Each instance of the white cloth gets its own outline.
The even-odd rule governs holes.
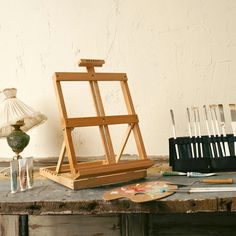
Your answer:
[[[24,120],[24,124],[25,125],[21,126],[21,130],[26,131],[44,122],[47,118],[46,116],[39,112],[34,111],[34,109],[27,105],[17,98],[16,99],[16,94],[17,90],[15,88],[11,88],[9,89],[5,89],[1,92],[5,95],[5,99],[0,103],[0,138],[8,136],[12,131],[14,129],[11,125],[15,124],[17,121]]]

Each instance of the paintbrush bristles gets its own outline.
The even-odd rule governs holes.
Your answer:
[[[223,105],[222,104],[218,104],[219,111],[220,115],[220,118],[221,122],[225,122],[225,119]]]
[[[207,108],[205,104],[203,107],[205,115],[205,118],[207,122],[208,120]]]
[[[170,111],[172,122],[173,125],[175,125],[174,114],[172,108]]]
[[[236,122],[234,121],[236,121],[236,105],[234,104],[229,104],[231,116],[232,121]]]
[[[189,108],[187,108],[187,114],[188,122],[191,122],[190,115]]]
[[[201,131],[202,123],[200,122],[204,121],[208,137],[209,136],[221,136],[221,135],[225,136],[226,134],[225,130],[226,120],[223,104],[211,104],[207,105],[204,105],[200,108],[196,106],[190,107],[192,108],[187,107],[186,109],[187,115],[187,124],[190,132],[189,133],[191,137],[191,132],[192,130],[194,136],[201,136]],[[236,122],[236,104],[229,104],[230,111],[231,117],[232,122]],[[170,111],[172,124],[175,128],[176,123],[173,110],[171,108]],[[236,127],[235,129],[235,135],[236,133]],[[202,109],[202,114],[201,112]]]

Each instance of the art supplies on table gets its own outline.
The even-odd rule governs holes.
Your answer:
[[[19,190],[22,191],[22,192],[32,188],[33,186],[33,174],[34,170],[33,163],[33,157],[26,157],[28,158],[14,159],[11,161],[10,162],[10,173],[11,189],[11,193],[15,193]],[[19,186],[18,183],[18,178],[19,180]],[[20,189],[17,188],[21,187],[20,188]]]
[[[162,171],[161,174],[163,176],[180,176],[195,177],[208,177],[216,175],[216,173],[207,173],[191,172],[187,172],[171,171]]]
[[[18,160],[13,159],[13,160],[10,161],[10,172],[11,188],[11,193],[16,193],[18,188],[18,179],[17,181],[18,175]]]
[[[201,115],[199,107],[194,107],[191,109],[187,108],[187,114],[186,127],[188,127],[188,136],[176,136],[176,131],[173,132],[173,138],[169,138],[169,161],[170,165],[174,171],[187,172],[201,172],[203,173],[208,172],[231,171],[236,171],[236,104],[230,104],[229,107],[231,116],[231,126],[234,134],[226,134],[226,125],[230,125],[226,121],[224,113],[224,108],[222,104],[217,105],[213,104],[208,106],[204,105],[202,111],[204,115],[200,121]],[[171,109],[171,114],[172,126],[176,127],[176,119],[173,126],[174,111]],[[205,120],[205,128],[201,123],[201,121]],[[201,131],[206,130],[206,135]]]
[[[173,110],[170,110],[172,123],[173,135],[174,139],[176,139],[176,135],[175,122]],[[175,146],[176,155],[177,159],[181,158],[179,157],[179,153],[177,144],[173,146]]]
[[[218,187],[194,187],[182,189],[178,189],[174,190],[173,191],[177,193],[202,193],[219,192],[236,192],[236,188],[235,186],[233,187],[220,187],[216,186]],[[168,192],[172,191],[171,190],[167,188],[166,191]]]
[[[189,137],[192,138],[192,132],[191,129],[192,131],[191,124],[190,113],[189,108],[187,108],[187,112],[188,124]],[[195,157],[194,152],[194,147],[192,142],[191,144],[191,153],[190,151],[191,155],[190,153],[191,157],[195,158],[193,157]]]
[[[231,124],[233,132],[233,135],[236,136],[236,104],[229,104],[231,116]],[[236,141],[234,141],[234,150],[236,150]]]
[[[163,198],[173,194],[175,189],[179,188],[175,185],[165,181],[149,181],[151,182],[146,182],[128,185],[116,188],[111,190],[104,193],[103,198],[105,200],[113,200],[123,198],[127,198],[132,201],[135,202],[139,203],[144,202],[151,201]]]
[[[231,187],[227,186],[218,186],[216,185],[212,186],[212,184],[232,184],[233,180],[231,178],[227,179],[205,179],[204,181],[200,180],[195,181],[190,184],[181,184],[164,181],[152,181],[133,184],[127,185],[120,187],[115,188],[111,190],[104,192],[103,199],[108,201],[110,200],[114,200],[122,198],[126,198],[134,202],[139,203],[156,200],[169,196],[174,193],[178,192],[182,193],[207,192],[227,192],[231,191],[232,192],[236,191],[236,187],[234,186]],[[211,186],[197,187],[190,187],[197,182],[205,184],[211,184]],[[185,188],[180,188],[183,187]]]
[[[26,158],[27,160],[26,164],[27,180],[27,188],[30,189],[33,187],[34,181],[34,171],[33,158],[31,157]]]
[[[223,106],[224,105],[220,104],[218,105],[220,116],[220,125],[223,137],[226,137],[226,131],[225,122],[225,118]],[[224,142],[225,155],[228,156],[230,156],[229,145],[227,142]]]
[[[26,159],[21,159],[17,160],[19,161],[19,175],[20,189],[21,191],[25,191],[27,188],[27,178],[26,163]]]

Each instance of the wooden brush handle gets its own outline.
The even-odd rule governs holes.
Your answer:
[[[233,183],[233,179],[231,178],[227,178],[223,179],[224,178],[220,179],[204,179],[199,182],[204,183],[220,184],[231,184]]]

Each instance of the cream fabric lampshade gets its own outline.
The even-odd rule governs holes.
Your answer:
[[[3,95],[4,93],[5,98],[0,104],[0,138],[8,136],[12,131],[14,129],[11,125],[15,125],[17,121],[24,120],[24,125],[20,127],[22,131],[26,131],[44,122],[47,118],[47,117],[39,112],[34,111],[32,108],[24,103],[16,97],[17,89],[13,88],[7,88],[2,91]]]

